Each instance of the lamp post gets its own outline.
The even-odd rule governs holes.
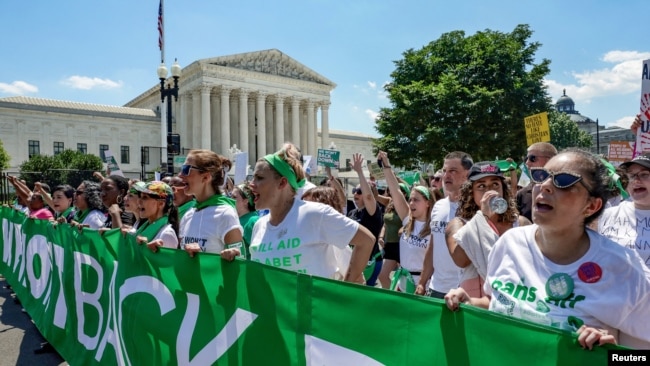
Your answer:
[[[168,76],[168,71],[164,63],[161,63],[157,70],[157,72],[160,82],[161,101],[164,103],[167,97],[166,123],[167,131],[167,173],[173,176],[174,172],[173,161],[173,157],[174,153],[171,148],[172,142],[172,101],[171,97],[173,96],[176,102],[178,99],[178,80],[181,74],[181,68],[176,59],[171,68],[171,72],[174,82],[173,88],[169,83],[166,89],[164,84]]]

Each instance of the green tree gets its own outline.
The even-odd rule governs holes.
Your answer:
[[[591,135],[584,131],[579,129],[576,123],[571,120],[568,114],[554,110],[550,110],[549,113],[549,126],[551,138],[550,143],[554,145],[558,150],[558,151],[568,147],[573,147],[588,148],[592,147],[593,141]]]
[[[11,159],[11,158],[7,152],[4,148],[4,146],[2,140],[0,140],[0,171],[7,169],[9,167],[9,163]]]
[[[96,171],[101,171],[103,166],[102,160],[98,157],[94,155],[86,154],[72,150],[66,150],[54,156],[42,155],[37,155],[24,162],[20,166],[20,178],[25,180],[28,186],[33,187],[33,184],[38,181],[46,183],[52,188],[57,185],[62,184],[69,184],[76,188],[84,179],[92,179],[92,173]]]
[[[543,79],[549,72],[550,60],[544,59],[538,63],[534,63],[535,53],[541,45],[536,42],[529,42],[532,32],[527,25],[518,25],[510,34],[487,30],[465,38],[464,31],[456,31],[444,34],[437,40],[430,43],[419,50],[410,49],[403,53],[403,59],[395,62],[396,68],[391,74],[392,82],[385,86],[392,108],[381,108],[375,129],[383,136],[375,141],[374,147],[388,152],[392,162],[398,165],[409,167],[421,162],[440,162],[448,152],[459,150],[469,152],[477,161],[524,154],[526,147],[524,117],[550,109],[551,102],[543,84]]]

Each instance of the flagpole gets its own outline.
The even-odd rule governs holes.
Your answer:
[[[160,104],[161,126],[161,145],[160,157],[161,167],[164,160],[167,155],[167,131],[168,129],[167,124],[171,121],[167,121],[167,117],[165,111],[165,102],[163,97]],[[165,46],[164,5],[164,0],[160,0],[159,5],[158,20],[159,42],[159,46],[161,54],[161,66],[164,65],[165,55]],[[161,80],[161,90],[164,90],[164,80]],[[168,77],[165,74],[165,79]]]

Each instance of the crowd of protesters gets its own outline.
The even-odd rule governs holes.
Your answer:
[[[161,247],[185,250],[191,257],[201,253],[214,253],[229,261],[240,258],[307,274],[440,299],[454,312],[466,304],[578,333],[578,341],[585,349],[611,342],[637,348],[650,348],[650,328],[644,324],[650,313],[650,155],[638,156],[616,168],[593,154],[573,148],[558,152],[552,144],[541,142],[528,147],[522,174],[528,175],[531,183],[519,188],[514,168],[503,169],[494,162],[474,162],[469,153],[458,151],[445,155],[442,168],[429,177],[410,184],[397,176],[386,151],[376,155],[386,185],[381,189],[376,178],[364,175],[363,165],[367,158],[355,153],[350,164],[359,181],[348,195],[340,181],[326,167],[327,177],[317,186],[306,173],[299,148],[287,142],[280,151],[258,159],[251,180],[233,183],[227,174],[233,164],[228,158],[208,150],[190,150],[178,175],[159,181],[139,182],[112,175],[82,182],[76,189],[66,184],[52,188],[40,182],[31,188],[15,177],[8,177],[17,194],[15,206],[32,218],[102,231],[118,229],[155,252]]]

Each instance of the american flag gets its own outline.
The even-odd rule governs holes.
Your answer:
[[[163,16],[163,5],[162,0],[160,0],[159,6],[158,17],[158,26],[159,38],[158,40],[159,48],[162,52],[163,49],[164,41],[164,37]]]

